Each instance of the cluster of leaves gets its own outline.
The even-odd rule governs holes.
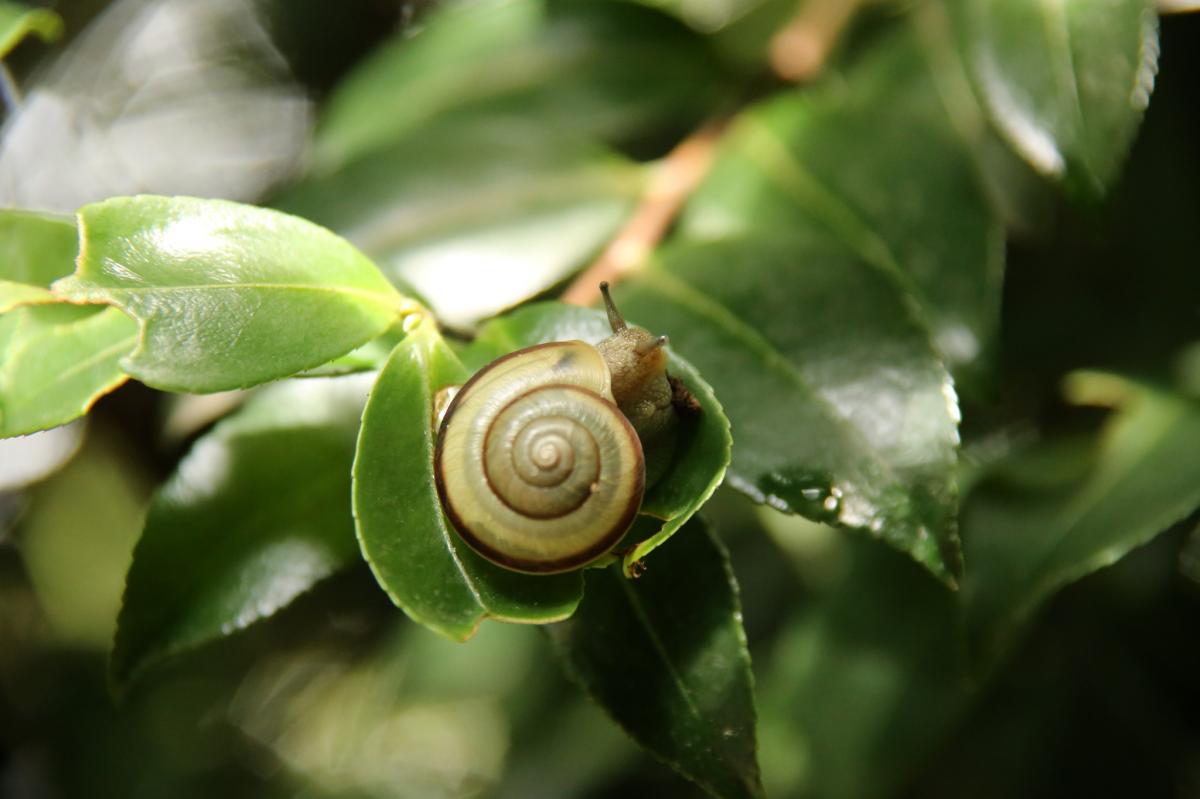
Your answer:
[[[268,618],[319,582],[365,558],[385,592],[413,620],[456,641],[470,637],[484,619],[546,624],[568,670],[643,745],[717,797],[761,795],[751,674],[735,576],[721,542],[695,515],[723,481],[765,508],[766,525],[787,546],[790,514],[859,533],[843,582],[782,648],[805,648],[824,626],[912,638],[895,679],[963,679],[988,672],[1038,606],[1058,588],[1115,560],[1200,507],[1200,409],[1193,398],[1165,386],[1096,371],[1071,375],[1069,401],[1113,409],[1066,481],[1038,481],[1038,463],[1060,451],[1055,443],[1017,448],[1002,425],[962,447],[960,403],[994,416],[1006,241],[1052,191],[1083,205],[1103,198],[1113,185],[1150,96],[1157,56],[1156,18],[1143,0],[1049,4],[1025,0],[931,0],[880,13],[817,86],[774,90],[733,114],[710,171],[664,244],[617,288],[626,316],[672,338],[671,368],[696,392],[704,411],[664,479],[647,497],[624,565],[550,577],[522,576],[490,565],[460,542],[441,513],[431,475],[435,395],[498,356],[543,341],[604,336],[602,314],[553,302],[520,305],[559,286],[620,229],[656,165],[630,156],[680,138],[693,125],[745,102],[758,82],[769,22],[794,3],[732,3],[719,20],[703,2],[654,3],[709,31],[702,36],[660,12],[622,3],[486,0],[432,10],[417,34],[387,43],[344,80],[325,104],[308,171],[265,209],[212,199],[119,197],[81,207],[74,221],[22,210],[0,214],[0,437],[63,425],[130,377],[161,391],[207,393],[265,385],[197,441],[153,501],[130,569],[111,662],[120,687],[153,664]],[[828,648],[763,680],[764,725],[782,725],[785,711],[815,730],[839,696],[895,693],[859,675],[851,655]],[[822,741],[811,756],[824,764],[857,757],[872,733],[847,727]],[[42,18],[0,14],[0,44],[51,26]],[[968,659],[937,674],[914,668],[936,648],[955,652],[962,638]],[[862,785],[823,782],[818,770],[813,789],[823,795],[854,795]],[[924,710],[931,726],[946,723],[961,707],[953,701]],[[622,573],[661,544],[638,581]],[[871,538],[905,555],[903,565]],[[909,602],[898,621],[886,609]]]

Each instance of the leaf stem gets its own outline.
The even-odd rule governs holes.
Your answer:
[[[601,282],[615,283],[625,274],[639,266],[667,232],[684,203],[708,172],[717,146],[727,127],[727,120],[715,120],[707,123],[683,140],[656,165],[634,214],[592,264],[574,280],[561,297],[564,303],[588,306],[600,298],[599,287]]]

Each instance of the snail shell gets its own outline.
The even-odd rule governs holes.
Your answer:
[[[500,358],[479,372],[455,395],[441,423],[435,454],[435,477],[444,511],[466,542],[487,559],[513,570],[535,573],[561,572],[581,567],[606,554],[623,536],[638,512],[645,488],[645,466],[641,441],[632,424],[614,402],[610,369],[598,349],[581,341],[563,341],[531,347]]]

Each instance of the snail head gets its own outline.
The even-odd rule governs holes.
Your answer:
[[[667,336],[656,336],[641,328],[628,325],[612,300],[607,283],[601,283],[600,288],[613,334],[596,345],[608,365],[612,380],[612,392],[617,404],[639,430],[645,418],[663,413],[662,409],[669,405],[669,390],[666,375],[667,360],[665,346],[668,342]]]

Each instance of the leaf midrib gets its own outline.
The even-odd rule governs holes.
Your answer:
[[[138,334],[135,332],[76,363],[53,376],[51,381],[35,386],[33,391],[25,391],[26,395],[40,393],[98,364],[115,353],[130,350],[136,342]],[[66,330],[57,329],[49,331],[45,336],[28,337],[19,341],[0,371],[0,390],[6,390],[10,385],[13,374],[12,369],[35,344],[48,338],[58,338],[76,333],[80,326],[89,323],[94,323],[102,314],[65,325]],[[100,395],[126,379],[127,375],[118,368],[116,377],[105,381],[83,402],[84,411]],[[4,418],[0,418],[0,430],[5,428],[10,413],[6,413]],[[27,388],[29,384],[24,384],[21,388]]]
[[[1085,117],[1076,77],[1077,69],[1075,62],[1069,16],[1067,5],[1068,0],[1040,0],[1038,8],[1042,17],[1044,31],[1049,49],[1054,53],[1057,88],[1064,92],[1070,100],[1076,123],[1082,128],[1085,122]]]
[[[900,481],[891,464],[886,461],[881,453],[871,445],[862,432],[838,412],[828,399],[815,390],[794,365],[757,331],[721,303],[709,296],[701,294],[689,284],[660,268],[651,268],[642,273],[641,277],[664,292],[670,299],[709,320],[736,340],[740,341],[770,369],[798,388],[825,409],[824,416],[834,422],[861,451],[882,468],[887,477],[894,482]]]
[[[627,579],[617,573],[610,576],[618,582],[626,599],[632,608],[635,617],[650,641],[653,648],[665,666],[674,686],[679,693],[693,719],[698,722],[703,722],[703,717],[698,707],[693,700],[690,691],[676,667],[659,635],[650,620],[638,596]]]
[[[406,312],[410,301],[394,290],[383,292],[348,287],[281,283],[250,283],[246,282],[157,286],[108,286],[99,283],[78,281],[66,284],[65,290],[60,288],[57,292],[60,296],[87,298],[93,296],[115,297],[121,294],[163,293],[229,290],[239,289],[288,291],[329,293],[360,298],[398,313]]]
[[[45,390],[67,380],[99,363],[115,354],[130,350],[137,339],[137,334],[133,333],[84,359],[75,363],[70,367],[58,373],[48,382],[34,386],[34,393]],[[117,369],[121,378],[125,377],[124,373]]]
[[[867,262],[881,269],[899,281],[904,289],[919,293],[886,240],[875,233],[847,200],[809,171],[788,148],[777,132],[758,119],[751,116],[746,122],[745,133],[748,145],[742,151],[767,182],[781,188],[800,209],[808,211],[830,228],[832,232]],[[810,192],[828,207],[824,210],[810,202]]]
[[[480,611],[476,621],[476,627],[482,618],[491,614],[473,578],[466,568],[451,538],[452,534],[441,510],[441,503],[433,484],[433,480],[422,481],[430,507],[435,508],[435,523],[444,545],[462,579],[464,585],[470,593]],[[431,349],[424,339],[429,335],[418,337],[419,333],[412,336],[414,346],[413,350],[415,360],[419,362],[422,391],[422,419],[432,419],[431,397],[434,391],[430,377],[432,373],[430,362],[431,358]],[[433,474],[432,463],[433,435],[431,425],[425,425],[424,432],[425,445],[422,454],[428,457],[430,463],[429,474]]]
[[[765,181],[782,189],[798,207],[826,226],[834,237],[855,253],[866,263],[884,274],[898,291],[905,313],[912,324],[922,330],[934,351],[940,352],[933,342],[927,311],[935,321],[945,313],[912,276],[887,240],[875,233],[850,200],[816,177],[787,146],[781,135],[756,117],[746,119],[745,134],[752,145],[743,150],[747,158],[759,171]],[[816,203],[811,202],[810,192],[815,195]]]
[[[704,715],[694,700],[691,691],[650,619],[642,602],[633,587],[630,580],[614,569],[610,574],[611,578],[617,581],[639,624],[650,641],[652,647],[662,662],[675,688],[692,718],[703,732],[700,737],[708,741],[714,752],[724,752],[725,743],[720,736],[712,735]],[[677,760],[679,770],[695,779],[707,788],[709,781],[694,769],[685,767],[682,760]]]
[[[1042,19],[1048,47],[1053,54],[1056,86],[1058,91],[1066,95],[1074,114],[1072,138],[1080,136],[1087,123],[1077,80],[1077,70],[1067,3],[1071,0],[1039,0],[1038,7]],[[1084,147],[1079,148],[1081,164],[1092,180],[1100,183]]]

